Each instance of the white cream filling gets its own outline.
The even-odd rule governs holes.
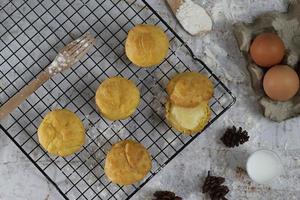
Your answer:
[[[177,122],[179,124],[184,128],[187,129],[192,129],[196,128],[203,117],[205,117],[205,112],[203,109],[203,104],[202,106],[201,104],[197,106],[192,108],[181,107],[172,105],[171,108],[171,114]]]

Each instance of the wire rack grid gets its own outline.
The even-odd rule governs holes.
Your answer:
[[[29,82],[51,62],[59,50],[70,41],[88,31],[96,37],[97,43],[87,56],[71,69],[55,76],[41,87],[13,112],[6,120],[1,122],[1,129],[19,148],[27,157],[56,188],[65,199],[129,199],[185,147],[199,135],[191,136],[185,136],[171,129],[164,120],[165,86],[171,77],[177,73],[189,70],[197,70],[208,75],[215,85],[215,94],[210,104],[213,115],[207,127],[232,106],[235,100],[231,93],[203,62],[197,58],[183,41],[153,9],[145,0],[133,0],[129,1],[119,0],[75,0],[71,1],[57,0],[41,1],[35,0],[21,1],[11,1],[5,0],[0,2],[1,21],[0,26],[0,63],[1,103],[5,103],[10,98],[22,87]],[[65,158],[51,156],[44,151],[39,144],[36,131],[44,115],[54,108],[67,108],[73,111],[83,120],[86,129],[87,141],[82,150],[72,156]],[[132,138],[142,143],[151,153],[153,160],[153,167],[148,176],[140,183],[130,186],[123,187],[113,184],[105,177],[103,169],[106,153],[113,143],[128,138]],[[100,82],[107,78],[116,75],[121,75],[135,82],[140,89],[142,98],[137,111],[133,116],[126,120],[111,122],[101,117],[95,108],[94,94]],[[143,69],[135,67],[126,57],[124,50],[124,43],[128,31],[137,24],[143,23],[158,24],[169,36],[171,45],[169,55],[161,65],[150,69]]]

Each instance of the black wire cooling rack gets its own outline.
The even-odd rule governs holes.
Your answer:
[[[215,85],[215,95],[210,104],[213,114],[208,126],[224,113],[236,101],[231,93],[201,60],[197,59],[185,43],[149,5],[145,0],[75,0],[71,1],[59,0],[50,0],[44,1],[36,0],[16,1],[2,0],[0,4],[1,21],[0,26],[0,63],[1,103],[5,103],[10,98],[21,88],[31,80],[51,62],[61,48],[70,41],[88,31],[96,37],[97,41],[95,46],[86,57],[70,70],[57,75],[46,83],[33,94],[6,119],[1,122],[1,129],[56,188],[65,199],[129,199],[158,172],[197,136],[185,136],[171,129],[166,123],[164,118],[163,107],[166,95],[164,89],[167,82],[175,73],[191,70],[197,70],[208,75]],[[83,121],[88,134],[86,144],[80,152],[68,158],[54,157],[48,154],[40,147],[37,137],[36,131],[44,115],[52,109],[64,107],[74,111]],[[148,148],[153,158],[153,167],[150,174],[139,184],[123,187],[111,183],[104,175],[103,167],[106,153],[113,143],[126,138],[132,138],[140,142]],[[120,75],[132,80],[137,84],[141,91],[142,98],[137,113],[129,119],[115,122],[108,121],[100,116],[95,109],[94,94],[100,82],[106,78],[115,75]],[[148,23],[160,25],[169,36],[171,45],[169,55],[161,65],[150,69],[143,69],[135,67],[126,57],[124,50],[124,42],[128,32],[135,24]]]

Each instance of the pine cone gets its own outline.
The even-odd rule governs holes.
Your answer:
[[[249,140],[248,131],[242,130],[241,126],[237,131],[237,129],[234,125],[232,128],[228,128],[222,137],[221,140],[224,144],[226,146],[231,148],[237,146],[246,142]]]
[[[210,196],[212,200],[227,200],[227,198],[225,198],[225,196],[229,191],[228,187],[223,185],[222,185],[225,181],[226,180],[222,177],[211,176],[210,173],[210,171],[208,171],[208,175],[205,180],[204,184],[202,188],[202,192],[205,193],[209,193]]]
[[[158,191],[154,193],[154,197],[155,197],[157,198],[153,200],[182,200],[182,198],[175,195],[175,193],[168,191]]]
[[[226,199],[225,196],[229,191],[229,188],[228,187],[223,185],[220,185],[214,188],[214,189],[209,192],[211,193],[209,193],[212,200],[224,200]]]
[[[225,179],[222,177],[220,177],[210,176],[210,171],[208,171],[208,175],[207,178],[206,178],[202,189],[203,193],[206,193],[214,189],[214,188],[219,186],[220,185],[225,182]]]

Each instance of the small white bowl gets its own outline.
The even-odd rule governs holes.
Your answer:
[[[249,177],[254,181],[260,184],[269,184],[276,178],[280,176],[283,172],[283,165],[281,160],[279,156],[274,152],[270,150],[264,150],[259,150],[250,155],[247,161],[246,167]]]

